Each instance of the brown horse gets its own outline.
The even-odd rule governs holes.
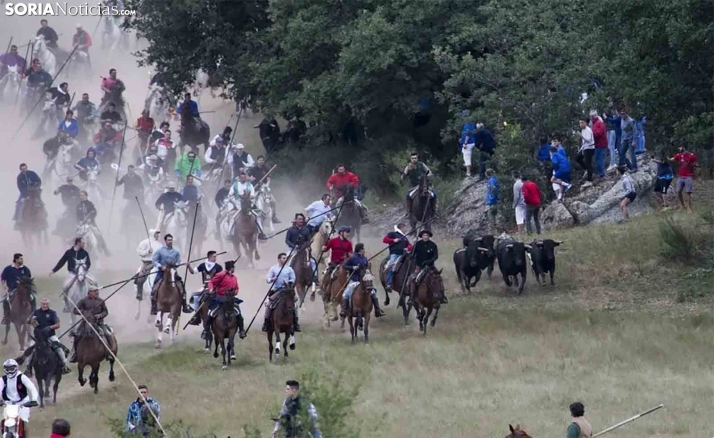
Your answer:
[[[391,291],[399,293],[399,298],[398,307],[404,307],[404,299],[408,293],[408,286],[407,281],[411,274],[415,271],[416,265],[414,262],[409,260],[407,255],[402,260],[394,273],[393,282]],[[385,290],[385,297],[384,305],[388,306],[390,302],[389,292],[386,287],[386,267],[389,257],[386,257],[380,264],[379,273],[382,286]]]
[[[525,430],[521,429],[520,425],[516,425],[515,428],[511,425],[509,423],[509,428],[511,432],[510,434],[505,437],[506,438],[532,438]]]
[[[341,305],[343,292],[347,284],[348,276],[347,270],[342,265],[335,268],[337,271],[334,280],[331,280],[332,275],[327,275],[322,278],[321,288],[323,301],[325,312],[324,317],[329,328],[330,322],[338,320],[338,307]]]
[[[25,245],[32,248],[35,240],[39,247],[43,241],[46,243],[48,239],[47,234],[48,223],[47,212],[41,198],[41,188],[31,188],[28,193],[28,197],[23,202],[20,212],[20,221],[19,228]]]
[[[235,216],[234,232],[232,238],[232,242],[239,258],[242,255],[241,250],[241,245],[245,250],[248,257],[249,267],[254,269],[253,258],[260,261],[260,257],[257,246],[258,227],[255,218],[251,213],[252,204],[249,195],[243,195],[240,200],[240,212]]]
[[[12,299],[8,298],[10,303],[10,312],[8,316],[9,323],[6,326],[5,338],[1,344],[6,345],[8,341],[8,337],[10,329],[10,321],[15,327],[19,341],[20,351],[24,351],[24,347],[27,334],[27,329],[26,322],[32,311],[31,306],[30,297],[35,288],[34,279],[29,277],[20,277],[18,280],[18,285],[15,293]]]
[[[236,313],[234,301],[235,292],[226,294],[226,296],[220,298],[221,303],[219,308],[216,310],[216,314],[212,324],[213,337],[215,338],[215,349],[213,354],[214,358],[218,358],[218,347],[220,343],[223,362],[222,367],[225,371],[232,360],[236,360],[235,349],[235,336],[239,323],[239,319],[243,317]],[[229,339],[226,347],[225,339]],[[228,360],[225,359],[228,352]]]
[[[98,383],[99,379],[98,374],[101,362],[108,358],[110,366],[109,381],[112,382],[115,380],[114,369],[114,357],[108,354],[106,348],[95,332],[88,325],[86,321],[82,321],[76,335],[81,338],[77,341],[76,347],[78,367],[78,381],[82,387],[88,382],[84,378],[84,369],[86,365],[92,369],[89,377],[90,387],[94,388],[94,393],[98,394]],[[116,355],[118,351],[118,343],[113,333],[109,345],[110,350]]]
[[[269,356],[271,363],[273,358],[274,353],[276,357],[280,357],[281,345],[280,333],[285,335],[282,345],[285,357],[288,358],[288,339],[290,343],[289,348],[295,350],[294,324],[295,298],[295,292],[293,288],[275,292],[281,294],[272,312],[267,334],[269,346]],[[273,349],[273,336],[275,336],[275,349]]]
[[[420,182],[412,202],[411,211],[409,211],[411,228],[416,229],[417,224],[421,224],[424,229],[431,229],[430,224],[435,214],[435,201],[432,197],[427,175],[422,175]]]
[[[158,332],[156,344],[156,348],[161,348],[162,344],[162,333],[169,334],[172,344],[176,343],[177,330],[182,306],[182,297],[181,284],[175,281],[175,272],[176,268],[173,266],[167,266],[164,272],[163,277],[156,293],[157,313],[155,322]],[[165,325],[163,320],[166,313],[167,319]]]
[[[299,298],[299,302],[298,306],[302,306],[305,300],[307,291],[313,282],[313,271],[310,265],[310,241],[297,246],[291,258],[290,267],[294,270],[296,279],[295,281],[295,285]]]
[[[370,317],[373,307],[371,296],[371,292],[373,288],[374,277],[368,269],[361,278],[360,285],[357,286],[352,295],[347,317],[349,321],[351,336],[351,342],[354,343],[357,341],[357,330],[363,330],[365,343],[369,343],[369,327]]]
[[[204,298],[202,299],[206,301],[198,305],[200,306],[199,312],[199,316],[201,320],[201,325],[205,331],[205,344],[204,349],[205,353],[210,353],[211,348],[213,343],[213,337],[212,328],[208,324],[209,302],[211,298],[208,294],[204,292]]]
[[[443,278],[441,277],[442,270],[437,270],[433,268],[425,268],[429,270],[425,274],[418,287],[414,288],[412,299],[413,305],[417,314],[417,318],[420,323],[420,329],[426,337],[427,330],[427,324],[432,311],[436,310],[431,321],[431,326],[434,327],[437,319],[440,307],[440,298],[444,292]],[[412,304],[410,303],[404,307],[404,314],[405,324],[407,323]]]

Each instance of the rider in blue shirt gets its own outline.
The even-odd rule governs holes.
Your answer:
[[[355,247],[355,253],[347,260],[343,266],[348,271],[352,271],[349,278],[349,282],[344,292],[340,316],[344,318],[347,314],[347,310],[350,305],[352,293],[361,283],[364,278],[362,274],[369,269],[369,262],[365,255],[365,249],[364,244],[358,243]],[[384,312],[380,309],[376,289],[372,288],[370,292],[376,318],[384,316]],[[364,275],[364,277],[373,275],[367,271]]]
[[[24,259],[22,254],[18,253],[13,255],[13,263],[5,268],[0,275],[0,279],[7,292],[7,295],[3,296],[1,300],[3,304],[3,320],[2,324],[9,324],[8,317],[10,309],[10,300],[17,288],[19,278],[24,277],[31,278],[32,276],[30,269],[26,266],[24,266]],[[31,299],[33,311],[35,307],[34,293]]]
[[[183,114],[183,111],[186,106],[188,107],[189,114],[194,117],[200,117],[200,115],[197,102],[191,100],[191,93],[185,93],[185,100],[181,103],[177,109],[177,114]]]
[[[17,186],[20,193],[16,202],[13,220],[16,221],[16,226],[19,221],[20,208],[24,199],[26,199],[29,195],[30,189],[35,188],[40,188],[42,184],[40,177],[33,171],[28,170],[27,164],[23,163],[20,166],[20,173],[17,177]]]

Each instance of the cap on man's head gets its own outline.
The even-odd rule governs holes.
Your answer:
[[[73,177],[71,176],[67,176],[66,179],[67,182],[71,182],[73,181]]]
[[[240,150],[245,149],[245,146],[243,144],[239,143],[236,146],[236,148]]]
[[[99,291],[99,288],[97,284],[95,283],[90,283],[88,287],[88,291]]]

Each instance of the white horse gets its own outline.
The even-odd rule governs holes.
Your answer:
[[[57,154],[52,160],[48,161],[46,168],[52,182],[52,187],[56,189],[65,183],[67,177],[73,169],[73,156],[78,145],[75,141],[69,144],[61,144]]]
[[[13,66],[9,66],[7,75],[0,81],[0,86],[2,89],[2,101],[6,104],[16,101],[21,85],[21,76],[19,71],[18,73],[18,65]]]
[[[57,108],[55,100],[50,92],[45,92],[43,107],[40,116],[40,122],[34,134],[35,138],[44,137],[56,133],[59,122],[57,115]]]
[[[98,169],[90,169],[86,172],[87,174],[87,180],[84,185],[84,191],[87,191],[88,199],[97,206],[101,206],[103,204],[104,200],[103,194],[98,180]]]
[[[142,302],[146,302],[150,296],[152,287],[154,283],[156,275],[155,270],[153,266],[143,285],[142,293],[144,300],[137,300],[137,312],[135,315],[135,320],[139,320],[141,316],[141,312]],[[138,276],[142,271],[142,267],[139,267],[136,273]],[[150,313],[147,320],[150,323],[153,319]]]
[[[82,259],[75,259],[76,268],[74,273],[69,273],[64,283],[63,288],[65,303],[65,311],[69,311],[71,314],[71,320],[73,324],[77,321],[77,316],[72,311],[75,307],[69,303],[68,299],[72,301],[75,305],[83,298],[87,297],[88,286],[96,281],[87,273],[87,258]]]
[[[54,76],[56,72],[56,56],[49,50],[45,41],[44,36],[40,35],[35,37],[35,40],[33,44],[32,59],[39,59],[44,70],[52,76]]]
[[[102,49],[108,49],[113,52],[117,47],[121,40],[121,30],[119,26],[115,17],[111,16],[104,16],[104,30],[102,36]]]
[[[180,251],[186,251],[188,243],[181,237],[185,236],[188,229],[188,218],[189,203],[184,201],[174,202],[174,211],[165,216],[163,222],[165,227],[159,229],[165,230],[165,234],[170,234],[174,236],[174,245],[178,247]]]
[[[146,200],[154,201],[159,198],[164,191],[164,187],[165,177],[162,170],[155,176],[151,176],[149,173],[145,174],[146,178],[145,181],[146,181],[145,192],[144,190]]]
[[[271,234],[275,231],[272,219],[274,214],[273,199],[272,193],[268,183],[262,183],[256,193],[255,202],[255,207],[261,212],[260,219],[263,226],[267,220]]]
[[[154,87],[147,99],[145,107],[150,111],[150,117],[154,118],[157,123],[171,120],[171,114],[168,112],[171,105],[169,97],[166,95],[165,90],[161,87]]]

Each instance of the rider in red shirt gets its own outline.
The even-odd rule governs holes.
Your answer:
[[[226,261],[224,270],[218,273],[209,281],[207,288],[209,294],[217,296],[211,300],[207,323],[207,327],[211,326],[221,301],[218,297],[225,297],[230,292],[234,292],[236,296],[239,291],[239,287],[237,279],[234,274],[235,261]],[[246,335],[244,328],[243,319],[238,305],[243,301],[236,298],[234,298],[237,311],[239,335],[242,340]]]
[[[359,180],[358,176],[351,172],[348,172],[345,165],[341,164],[335,168],[335,172],[328,178],[326,186],[331,192],[334,191],[333,202],[336,202],[337,200],[345,195],[345,191],[351,186],[357,189],[359,186]],[[355,196],[354,203],[358,206],[361,222],[365,224],[369,223],[366,208]]]
[[[333,267],[342,264],[353,252],[353,247],[351,242],[349,239],[349,234],[352,229],[348,226],[342,226],[338,232],[338,236],[328,241],[322,250],[324,252],[331,251],[330,260],[330,266]]]

